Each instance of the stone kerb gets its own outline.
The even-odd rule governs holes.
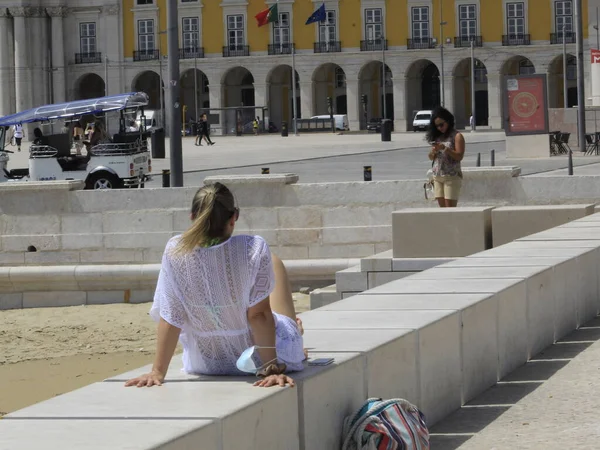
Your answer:
[[[598,310],[598,255],[600,245],[595,224],[589,227],[558,227],[516,242],[454,261],[303,314],[306,344],[313,357],[334,356],[334,363],[325,367],[309,367],[297,376],[297,388],[265,390],[252,387],[250,378],[216,378],[181,374],[181,357],[176,357],[167,378],[172,380],[159,389],[125,389],[121,383],[131,376],[146,371],[146,367],[9,414],[0,423],[0,448],[19,439],[20,446],[35,448],[40,441],[49,446],[51,437],[63,447],[75,441],[100,418],[111,419],[113,433],[123,436],[127,432],[127,442],[137,448],[178,448],[193,435],[206,449],[277,448],[296,449],[339,448],[343,418],[353,412],[368,397],[405,397],[423,409],[431,426],[523,363],[546,342],[552,343],[568,326],[573,327]],[[172,419],[150,442],[131,427],[134,420],[156,420],[156,424]],[[67,418],[78,418],[78,429],[73,430]],[[32,427],[43,417],[44,425],[33,434]],[[556,298],[566,293],[572,307],[566,308],[564,299]],[[522,261],[514,265],[506,259]],[[571,272],[582,271],[581,278]]]
[[[403,209],[392,213],[393,251],[393,258],[399,258],[455,257],[464,256],[491,248],[492,244],[492,231],[491,212],[494,207],[461,207],[457,208],[438,208],[434,209],[422,208]]]
[[[564,224],[588,215],[594,213],[594,204],[583,204],[579,205],[574,205],[512,206],[495,208],[492,212],[493,246],[498,246],[528,235]]]

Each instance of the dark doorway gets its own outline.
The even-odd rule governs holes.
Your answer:
[[[439,71],[434,64],[430,64],[423,70],[422,77],[422,108],[425,110],[429,110],[433,109],[440,104],[440,77]]]

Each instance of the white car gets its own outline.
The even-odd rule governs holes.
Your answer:
[[[419,131],[417,130],[425,131],[429,127],[432,115],[432,110],[423,110],[417,112],[413,120],[413,131]]]
[[[347,115],[343,114],[334,114],[333,119],[335,123],[336,130],[346,131],[350,130],[349,129],[349,123]],[[330,115],[322,115],[312,116],[311,119],[330,119]]]
[[[151,160],[147,142],[149,133],[144,126],[134,132],[129,132],[125,117],[148,104],[148,96],[144,93],[130,93],[100,98],[39,107],[10,116],[0,118],[0,167],[4,173],[4,177],[0,177],[0,181],[12,181],[17,182],[63,180],[84,180],[86,189],[111,189],[127,187],[143,187],[145,182],[150,179],[151,167]],[[114,111],[120,111],[119,132],[111,136],[105,136],[93,146],[83,141],[89,149],[86,155],[73,154],[72,150],[74,143],[70,132],[40,136],[30,148],[28,169],[7,170],[9,152],[5,147],[6,130],[16,123],[51,123],[58,120],[71,122],[85,115],[99,116]]]

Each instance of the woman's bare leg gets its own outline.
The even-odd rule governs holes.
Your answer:
[[[291,287],[287,273],[284,265],[280,258],[273,254],[272,255],[272,261],[275,278],[275,287],[273,291],[270,295],[270,305],[272,310],[277,313],[288,317],[295,321],[296,321],[296,313],[293,301]]]

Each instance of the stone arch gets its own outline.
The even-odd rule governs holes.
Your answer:
[[[102,97],[106,95],[105,80],[97,74],[93,73],[89,73],[81,76],[77,81],[75,87],[75,99],[78,100],[90,99]]]
[[[454,67],[453,72],[453,96],[454,100],[453,111],[456,121],[456,126],[460,128],[470,126],[469,119],[472,113],[471,109],[471,85],[472,71],[470,58],[461,59]],[[488,125],[489,108],[488,95],[487,69],[484,63],[480,59],[475,59],[475,117],[476,125]]]
[[[565,108],[564,98],[563,77],[563,54],[553,57],[548,66],[548,108]],[[567,102],[566,107],[571,107],[577,104],[577,61],[575,56],[571,54],[567,54]]]
[[[406,107],[407,129],[412,129],[412,124],[415,113],[419,110],[430,110],[440,105],[441,94],[440,91],[440,73],[438,68],[432,61],[425,59],[420,59],[411,63],[406,72]]]
[[[251,72],[243,66],[237,66],[227,70],[223,75],[222,82],[224,93],[223,105],[226,107],[247,106],[255,106],[254,78]]]
[[[283,64],[273,67],[268,74],[266,79],[269,92],[268,99],[269,97],[268,112],[269,120],[279,129],[283,121],[287,122],[289,129],[292,129],[291,124],[293,120],[293,102],[292,75],[292,69],[290,65]],[[300,78],[297,70],[295,74],[296,86],[296,108],[298,117],[302,117],[300,97]]]
[[[312,76],[314,115],[323,115],[328,114],[327,97],[332,97],[333,111],[334,114],[347,114],[348,110],[346,91],[346,74],[342,67],[334,63],[324,63],[315,69]]]
[[[160,96],[162,91],[163,106],[164,104],[164,83],[162,83],[159,75],[153,71],[149,70],[140,73],[135,77],[132,83],[132,89],[137,92],[145,92],[149,97],[149,103],[146,109],[153,110],[161,110],[161,100]]]
[[[373,118],[384,118],[385,111],[385,118],[394,120],[393,80],[391,69],[386,63],[385,68],[385,90],[383,83],[383,62],[375,60],[366,63],[361,68],[358,75],[359,87],[359,93],[361,102],[364,94],[366,101],[366,105],[361,104],[359,116],[361,129],[366,129],[367,122]],[[384,98],[384,89],[385,91],[385,101]]]
[[[205,73],[198,69],[191,68],[183,72],[180,78],[181,100],[181,104],[186,107],[186,121],[193,120],[198,120],[198,117],[205,111],[210,109],[209,88],[208,78]]]

